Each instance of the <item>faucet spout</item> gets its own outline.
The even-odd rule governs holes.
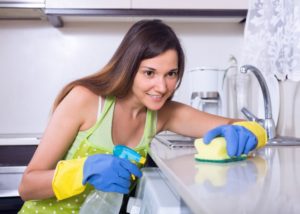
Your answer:
[[[260,70],[257,68],[251,65],[245,65],[240,68],[241,73],[246,73],[249,71],[250,71],[254,74],[258,81],[260,85],[262,91],[264,103],[265,117],[265,118],[263,121],[264,128],[266,129],[269,139],[271,139],[275,137],[276,136],[275,125],[272,115],[272,108],[270,94],[268,89],[267,84]]]

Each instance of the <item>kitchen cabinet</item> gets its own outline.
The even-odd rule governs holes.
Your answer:
[[[0,213],[7,214],[16,214],[21,208],[24,202],[20,197],[3,197],[5,198],[0,198]]]
[[[87,16],[97,20],[104,20],[126,21],[131,20],[151,17],[155,18],[181,21],[179,20],[191,21],[190,19],[201,21],[210,18],[217,18],[222,20],[225,18],[234,22],[240,22],[244,20],[247,13],[247,0],[242,0],[238,1],[234,0],[229,0],[225,2],[221,0],[204,1],[190,0],[183,1],[177,0],[176,1],[168,0],[161,1],[157,0],[107,0],[46,0],[45,12],[51,24],[56,27],[62,27],[65,20],[71,18],[78,20],[78,17],[85,20]]]
[[[24,202],[20,197],[18,191],[18,187],[21,181],[24,172],[37,147],[38,141],[36,138],[31,137],[24,135],[20,136],[12,135],[5,135],[1,134],[0,137],[0,213],[10,214],[14,214],[18,212],[22,206]]]
[[[117,9],[115,8],[124,9],[129,9],[131,4],[131,0],[75,0],[77,1],[71,0],[46,0],[46,8],[60,8],[67,9],[65,8],[80,9]]]
[[[23,204],[24,203],[20,197],[18,191],[18,187],[25,169],[25,166],[0,166],[0,213],[10,214],[14,214],[18,212]],[[15,157],[12,153],[10,158]]]
[[[111,19],[117,21],[125,21],[143,18],[153,18],[191,21],[190,18],[194,20],[206,20],[206,18],[221,18],[222,20],[225,18],[230,21],[230,18],[234,22],[240,22],[244,20],[247,13],[248,0],[230,0],[226,1],[218,0],[205,1],[191,0],[182,1],[178,0],[174,1],[170,0],[161,1],[157,0],[148,1],[150,0],[36,0],[30,1],[28,0],[12,2],[7,0],[0,0],[0,10],[4,8],[5,10],[5,14],[4,18],[16,18],[20,19],[25,18],[37,18],[43,20],[46,15],[49,22],[56,27],[63,27],[64,17],[78,17],[81,19],[88,17],[98,20],[104,20]],[[21,10],[22,16],[15,9],[23,6],[26,8],[25,12]],[[4,13],[2,10],[1,19]],[[39,10],[34,10],[37,6]]]
[[[165,1],[157,0],[130,0],[132,1],[131,6],[131,8],[136,9],[188,9],[192,9],[213,10],[226,10],[231,9],[229,10],[243,9],[247,9],[248,7],[248,0],[226,0],[228,1],[220,0],[209,0],[211,1],[203,0],[187,0],[183,1],[179,0],[163,0]]]
[[[84,9],[82,8],[88,9],[86,8],[95,9],[112,9],[116,8],[123,9],[215,9],[219,10],[230,9],[247,9],[248,5],[248,0],[238,0],[240,1],[233,0],[229,0],[225,1],[221,0],[209,0],[211,1],[203,0],[187,0],[183,1],[179,0],[166,0],[162,1],[158,0],[150,0],[152,1],[146,0],[75,0],[77,1],[71,0],[46,0],[46,8],[79,8]]]
[[[35,8],[39,8],[44,7],[44,0],[18,0],[14,1],[8,0],[0,0],[0,7],[3,8],[7,7],[10,8],[29,8],[27,7]]]
[[[0,20],[7,20],[28,19],[38,19],[42,20],[44,17],[43,8],[45,7],[44,0],[21,0],[17,1],[5,0],[0,0]]]

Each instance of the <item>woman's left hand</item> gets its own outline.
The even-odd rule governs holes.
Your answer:
[[[250,131],[242,126],[236,125],[223,125],[211,130],[204,135],[204,142],[205,144],[209,144],[215,137],[219,137],[221,136],[225,138],[227,146],[227,148],[226,146],[227,152],[230,157],[235,156],[239,156],[242,154],[247,154],[252,150],[256,148],[257,144],[257,139],[255,135]]]

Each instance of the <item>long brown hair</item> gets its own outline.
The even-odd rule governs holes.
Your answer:
[[[65,86],[58,95],[53,105],[53,112],[59,104],[64,98],[75,86],[80,85],[86,87],[94,93],[100,96],[107,96],[109,95],[119,97],[123,97],[127,95],[133,84],[133,81],[142,60],[152,58],[157,56],[168,50],[172,49],[176,51],[178,55],[178,78],[177,89],[181,82],[184,70],[184,54],[178,38],[172,29],[172,28],[167,25],[160,20],[142,20],[135,23],[129,30],[111,59],[101,70],[96,73],[74,81]]]

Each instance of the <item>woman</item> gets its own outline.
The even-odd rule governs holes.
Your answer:
[[[232,156],[250,152],[257,144],[257,140],[254,134],[242,126],[238,125],[227,125],[237,121],[202,112],[171,100],[176,88],[180,85],[184,69],[184,55],[179,40],[171,28],[159,20],[142,20],[133,25],[129,30],[111,60],[102,70],[95,74],[75,81],[67,85],[58,96],[54,104],[53,113],[43,137],[36,151],[23,176],[19,189],[20,195],[26,202],[21,211],[31,213],[35,211],[39,213],[46,211],[53,211],[59,213],[77,213],[89,192],[94,188],[106,192],[117,192],[125,194],[129,193],[131,173],[141,178],[142,175],[138,167],[126,160],[115,157],[111,155],[114,145],[122,144],[135,149],[146,158],[149,144],[154,135],[162,131],[167,130],[188,136],[200,137],[208,132],[204,139],[208,143],[216,136],[222,135],[229,139],[234,139],[234,143],[228,144],[228,153]]]

